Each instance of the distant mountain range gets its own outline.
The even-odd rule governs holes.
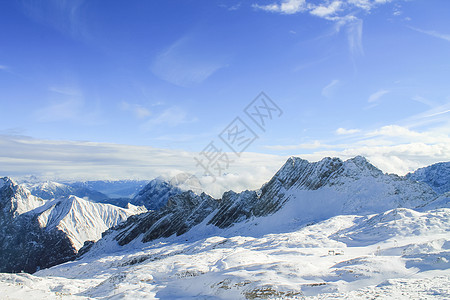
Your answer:
[[[80,198],[84,198],[88,199],[92,201],[101,201],[109,198],[108,196],[100,192],[86,187],[81,185],[77,185],[73,186],[65,184],[49,181],[45,181],[47,182],[37,184],[29,185],[24,186],[29,189],[32,195],[36,196],[43,199],[50,200],[69,196],[74,195]]]

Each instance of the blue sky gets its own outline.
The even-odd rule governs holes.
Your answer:
[[[68,146],[88,142],[117,148],[128,145],[195,153],[203,149],[237,116],[245,117],[243,110],[262,90],[283,110],[283,115],[269,123],[265,132],[255,130],[259,137],[246,151],[278,157],[276,165],[287,156],[297,155],[314,160],[328,155],[348,157],[362,153],[385,171],[401,173],[429,163],[450,159],[449,125],[450,105],[450,2],[445,0],[428,1],[348,0],[312,1],[306,0],[228,1],[224,0],[170,1],[66,1],[60,0],[38,1],[0,1],[0,134],[5,147],[0,154],[6,172],[13,174],[18,160],[23,164],[54,159],[55,153],[49,150],[49,157],[29,158],[32,148],[11,142],[15,139],[27,139],[26,144],[64,144]],[[60,159],[54,165],[65,165]],[[97,165],[101,158],[89,163]],[[116,177],[126,176],[118,171]]]

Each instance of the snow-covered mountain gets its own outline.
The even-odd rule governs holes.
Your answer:
[[[130,202],[134,205],[142,206],[143,205],[150,210],[157,210],[166,205],[169,198],[178,194],[182,193],[182,189],[179,188],[166,181],[161,178],[155,178],[148,183]]]
[[[83,255],[77,259],[33,274],[0,274],[0,289],[7,295],[43,299],[56,296],[77,299],[200,299],[445,299],[450,298],[450,221],[449,194],[438,195],[428,184],[381,172],[361,156],[345,161],[334,158],[327,158],[313,163],[294,157],[288,160],[272,179],[256,191],[226,192],[221,199],[215,199],[205,194],[198,195],[190,191],[180,193],[168,198],[166,205],[158,210],[132,216],[122,223],[107,230],[99,241],[81,248]]]
[[[326,158],[314,164],[302,159],[291,157],[273,178],[258,191],[226,192],[221,199],[216,200],[205,194],[197,195],[191,192],[185,192],[170,198],[166,206],[157,211],[153,211],[131,218],[119,226],[108,231],[104,239],[115,240],[120,245],[125,245],[136,239],[143,242],[148,242],[158,238],[184,234],[195,226],[203,223],[220,228],[226,228],[255,217],[267,216],[283,209],[291,219],[303,224],[320,221],[340,214],[373,214],[400,207],[413,208],[426,205],[438,196],[427,184],[412,181],[395,175],[385,174],[368,162],[365,158],[359,156],[344,162],[337,158]],[[290,222],[285,217],[282,222]]]
[[[130,206],[126,209],[111,205],[96,203],[72,196],[49,201],[45,201],[32,195],[28,190],[8,178],[3,178],[0,182],[0,207],[2,212],[0,221],[1,225],[0,234],[0,272],[18,272],[23,270],[27,272],[33,272],[40,268],[52,266],[75,258],[77,252],[83,245],[85,241],[95,241],[99,239],[103,231],[124,221],[132,215],[147,211],[142,207]]]
[[[68,198],[60,199],[49,202],[45,205],[33,211],[36,216],[41,228],[45,228],[49,230],[57,229],[63,231],[69,239],[75,250],[79,250],[83,245],[85,241],[96,241],[101,238],[101,234],[106,230],[126,220],[130,216],[148,211],[143,207],[139,207],[129,204],[127,209],[118,207],[113,205],[96,203],[79,198],[75,196],[69,196]]]
[[[100,201],[105,200],[109,198],[107,195],[84,186],[72,186],[65,184],[49,181],[47,181],[42,183],[30,185],[25,186],[30,190],[31,194],[43,199],[50,200],[59,198],[64,197],[68,197],[72,195],[76,196],[80,198],[86,198],[92,201]]]
[[[408,179],[425,183],[432,187],[437,193],[442,194],[450,191],[450,162],[442,162],[431,165],[427,167],[421,168],[412,173],[408,173],[406,176]]]
[[[25,188],[19,185],[10,178],[4,177],[0,179],[0,224],[5,221],[9,221],[14,218],[21,214],[25,213],[42,205],[46,202],[39,198],[34,196]]]

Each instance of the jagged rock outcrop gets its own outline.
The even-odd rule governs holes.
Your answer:
[[[26,189],[16,183],[11,179],[7,177],[2,177],[4,178],[0,178],[0,224],[5,221],[9,222],[15,218],[19,215],[27,212],[40,206],[46,202],[44,200],[34,196]]]
[[[409,179],[414,181],[423,182],[427,184],[435,191],[439,194],[450,192],[450,162],[442,162],[431,165],[427,167],[421,168],[412,173],[408,173],[405,177]]]
[[[157,212],[152,212],[129,218],[127,222],[113,228],[105,233],[105,238],[117,241],[119,245],[125,245],[136,239],[146,242],[159,238],[182,234],[201,222],[221,228],[226,228],[251,218],[267,216],[275,213],[285,206],[287,202],[296,202],[296,217],[306,222],[322,220],[339,214],[376,213],[399,207],[413,208],[426,205],[438,196],[429,186],[394,175],[385,174],[367,161],[364,157],[359,156],[345,161],[335,158],[328,158],[312,163],[296,157],[289,158],[282,168],[259,191],[226,192],[220,200],[213,199],[205,194],[198,196],[191,192],[185,192],[169,198],[167,204]]]
[[[191,190],[174,196],[169,199],[165,207],[157,211],[151,211],[145,214],[131,217],[124,223],[109,230],[105,234],[109,232],[118,232],[115,238],[120,245],[124,245],[135,239],[142,234],[142,241],[147,242],[160,237],[168,237],[174,234],[180,235],[186,232],[194,226],[200,223],[219,206],[219,202],[207,194],[196,195]]]

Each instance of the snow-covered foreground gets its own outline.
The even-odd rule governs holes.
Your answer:
[[[135,242],[121,248],[113,241],[101,243],[103,248],[95,249],[82,259],[37,272],[33,275],[23,274],[0,274],[0,291],[3,299],[25,299],[29,296],[35,299],[84,299],[88,298],[109,299],[266,299],[284,298],[289,299],[397,299],[450,299],[450,209],[443,208],[424,212],[418,212],[408,209],[391,210],[381,214],[368,216],[342,215],[308,226],[297,224],[293,218],[279,227],[275,219],[283,216],[279,214],[254,219],[223,230],[205,225],[207,220],[184,235],[147,243]]]

